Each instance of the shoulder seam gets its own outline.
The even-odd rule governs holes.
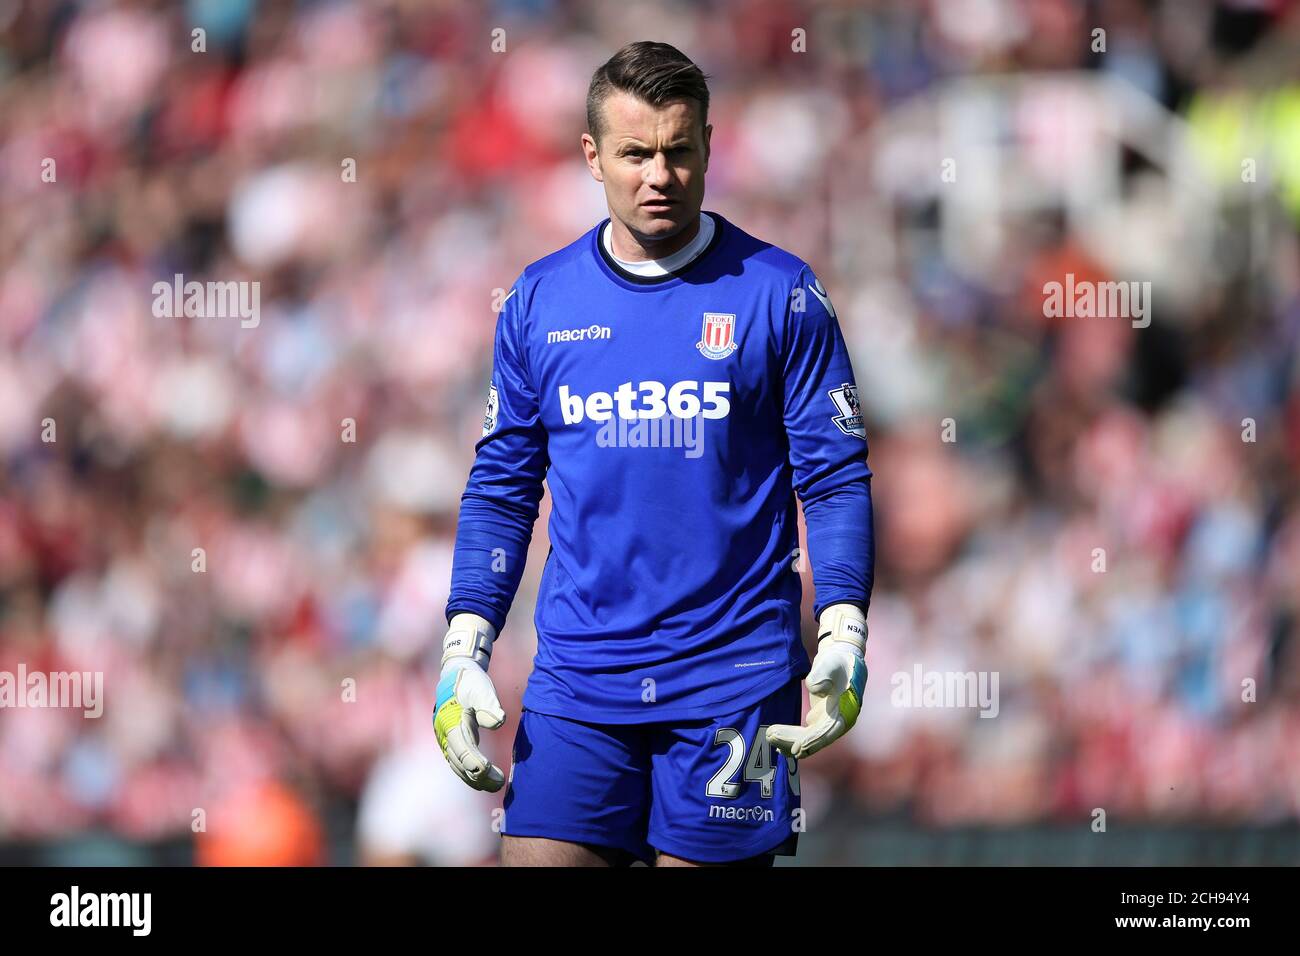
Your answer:
[[[514,282],[508,295],[502,300],[499,316],[500,320],[507,323],[506,332],[513,340],[528,381],[535,389],[527,340],[526,320],[528,301],[528,294],[525,288],[527,268]],[[526,294],[520,296],[515,308],[516,318],[513,330],[508,327],[510,320],[506,305],[522,288]]]

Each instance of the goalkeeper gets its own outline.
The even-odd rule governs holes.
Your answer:
[[[683,54],[665,43],[631,43],[596,71],[587,98],[589,132],[581,137],[588,168],[604,189],[610,216],[569,246],[526,267],[500,309],[484,430],[461,504],[434,725],[448,764],[471,787],[496,792],[508,779],[479,749],[479,728],[499,728],[506,718],[489,678],[491,655],[520,581],[545,482],[552,497],[550,542],[536,607],[537,650],[514,743],[504,807],[502,862],[507,865],[604,865],[641,860],[654,865],[764,865],[796,849],[799,762],[841,737],[857,719],[867,674],[864,658],[873,561],[870,473],[857,387],[837,318],[826,291],[804,261],[702,208],[711,134],[706,77]],[[796,493],[803,505],[814,582],[818,645],[811,664],[802,642]],[[804,720],[800,682],[805,676],[811,704]]]

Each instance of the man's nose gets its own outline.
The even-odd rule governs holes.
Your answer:
[[[657,187],[661,187],[671,182],[671,175],[665,152],[659,151],[654,154],[647,166],[643,180],[645,184]]]

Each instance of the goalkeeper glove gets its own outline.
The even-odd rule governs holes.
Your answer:
[[[505,716],[486,670],[496,629],[485,619],[475,614],[459,613],[452,618],[445,641],[433,720],[437,740],[447,761],[455,773],[474,789],[495,792],[501,789],[505,779],[501,770],[490,762],[478,748],[478,728],[497,729],[504,723]]]
[[[865,616],[858,606],[850,604],[836,604],[824,609],[819,619],[818,649],[806,682],[811,699],[805,726],[777,724],[767,727],[768,742],[795,759],[810,756],[839,738],[853,726],[859,715],[868,671],[864,660],[867,631]]]

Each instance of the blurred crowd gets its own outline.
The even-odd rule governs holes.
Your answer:
[[[528,263],[571,242],[608,213],[579,155],[587,84],[595,67],[634,38],[672,41],[711,75],[713,143],[705,207],[812,263],[830,292],[852,351],[868,423],[879,539],[865,710],[855,732],[801,767],[810,828],[831,814],[897,816],[927,826],[1091,821],[1095,807],[1128,821],[1266,824],[1300,817],[1300,662],[1294,631],[1300,580],[1300,414],[1295,356],[1300,319],[1300,89],[1287,45],[1300,29],[1292,4],[1047,0],[678,2],[657,7],[579,0],[300,2],[243,0],[0,2],[0,669],[103,671],[106,707],[98,721],[68,709],[0,710],[0,846],[105,834],[137,844],[191,839],[198,863],[487,862],[494,858],[501,797],[468,791],[444,765],[429,724],[458,506],[481,425],[498,296]],[[866,177],[835,181],[893,109],[958,77],[1074,70],[1120,77],[1197,132],[1210,179],[1236,178],[1235,140],[1279,151],[1263,205],[1280,211],[1280,228],[1248,266],[1216,270],[1193,297],[1139,329],[1121,320],[1044,318],[1041,287],[1065,275],[1112,277],[1096,251],[1061,217],[1030,215],[997,268],[972,275],[958,251],[930,240],[933,210]],[[509,721],[484,746],[505,766],[534,647],[530,613],[546,545],[545,503],[527,575],[492,662]],[[184,280],[260,282],[261,322],[156,315],[153,284]],[[1000,712],[902,706],[893,676],[925,671],[999,673]],[[857,261],[834,248],[830,183],[890,208],[891,261]],[[1175,240],[1151,254],[1193,276],[1201,266]],[[1231,260],[1251,220],[1227,213],[1221,258]]]

